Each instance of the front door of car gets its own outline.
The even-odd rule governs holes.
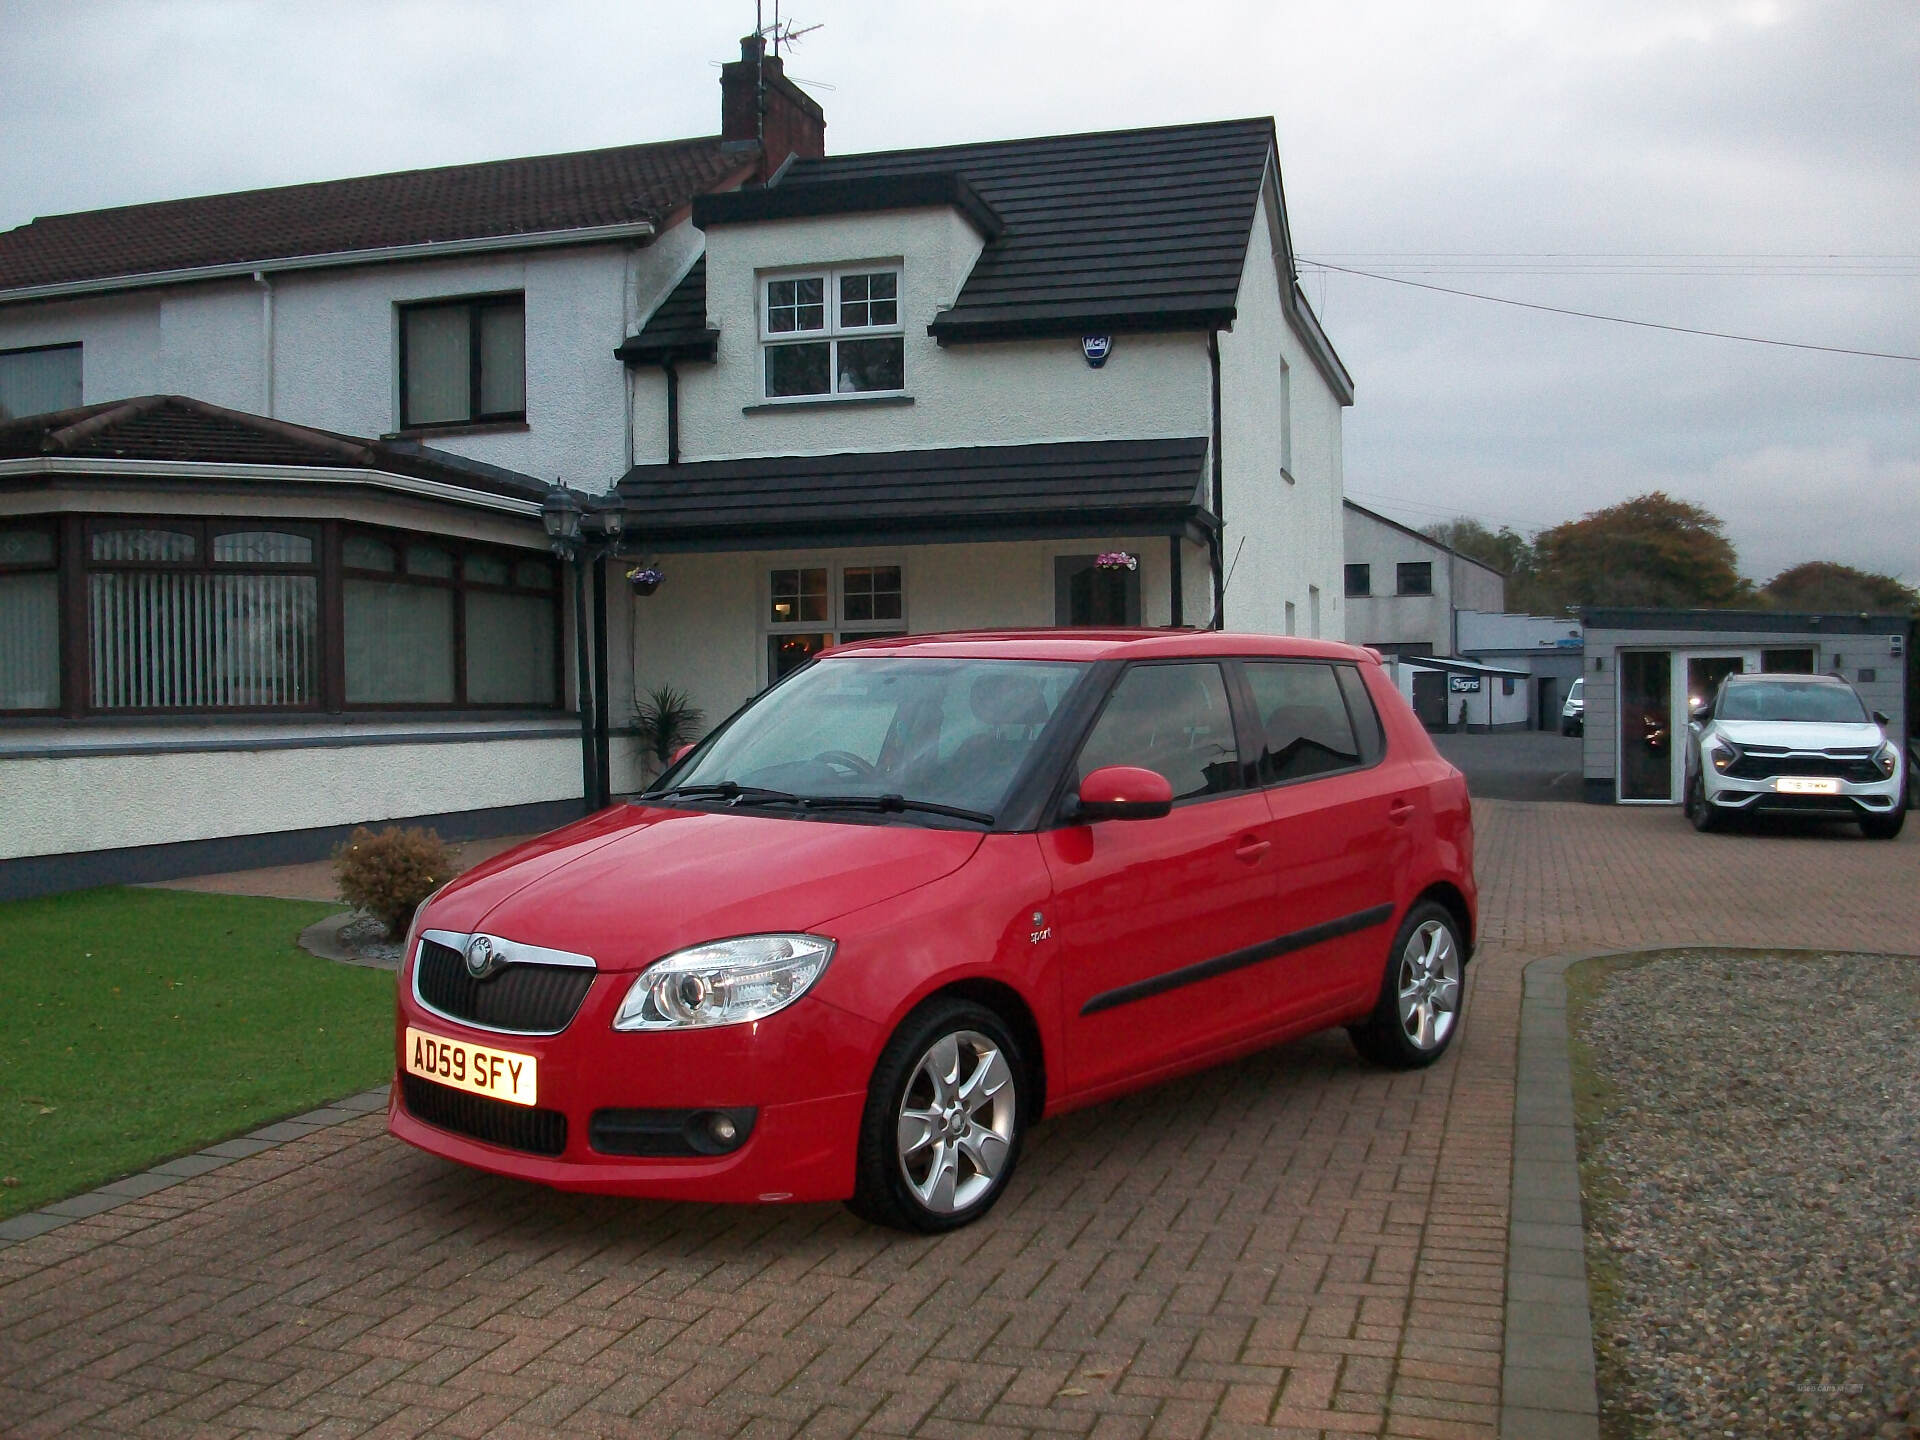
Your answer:
[[[1403,767],[1384,756],[1383,728],[1356,666],[1314,660],[1247,661],[1241,667],[1262,745],[1255,767],[1273,816],[1277,899],[1274,928],[1281,954],[1266,968],[1273,988],[1272,1013],[1281,1023],[1316,1013],[1349,1008],[1378,991],[1398,891],[1422,817]]]
[[[1067,1049],[1065,1085],[1078,1093],[1132,1078],[1262,1028],[1266,1009],[1265,981],[1257,964],[1235,962],[1271,935],[1274,892],[1271,824],[1265,797],[1247,784],[1222,665],[1209,662],[1139,663],[1125,671],[1080,751],[1076,779],[1106,765],[1140,765],[1167,777],[1176,800],[1171,813],[1151,820],[1109,820],[1055,828],[1040,837],[1055,891],[1040,943],[1055,945]]]

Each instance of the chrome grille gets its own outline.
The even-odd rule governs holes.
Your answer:
[[[476,981],[468,972],[461,952],[431,939],[421,939],[415,975],[415,993],[425,1005],[447,1017],[482,1028],[518,1034],[555,1034],[565,1029],[579,1011],[597,972],[572,966],[511,963],[487,978]]]

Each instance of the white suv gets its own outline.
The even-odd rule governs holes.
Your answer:
[[[1869,713],[1854,688],[1838,675],[1739,674],[1726,677],[1713,701],[1693,711],[1686,754],[1685,809],[1697,830],[1712,830],[1728,817],[1758,813],[1790,813],[1855,821],[1869,838],[1891,839],[1900,832],[1904,818],[1904,765],[1899,744],[1885,733],[1886,715]]]

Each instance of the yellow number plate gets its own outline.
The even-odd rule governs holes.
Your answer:
[[[1803,777],[1783,776],[1776,779],[1777,792],[1785,794],[1818,795],[1840,794],[1840,783],[1837,779],[1826,777]]]
[[[409,1074],[471,1093],[524,1106],[536,1105],[536,1058],[526,1054],[470,1045],[409,1027],[405,1031],[405,1068]]]

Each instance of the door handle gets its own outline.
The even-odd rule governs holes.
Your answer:
[[[1250,864],[1260,860],[1271,847],[1271,841],[1247,835],[1240,840],[1235,852],[1238,859]]]
[[[1388,817],[1391,823],[1402,826],[1414,812],[1415,808],[1412,802],[1404,799],[1397,799],[1391,803],[1388,812]]]

